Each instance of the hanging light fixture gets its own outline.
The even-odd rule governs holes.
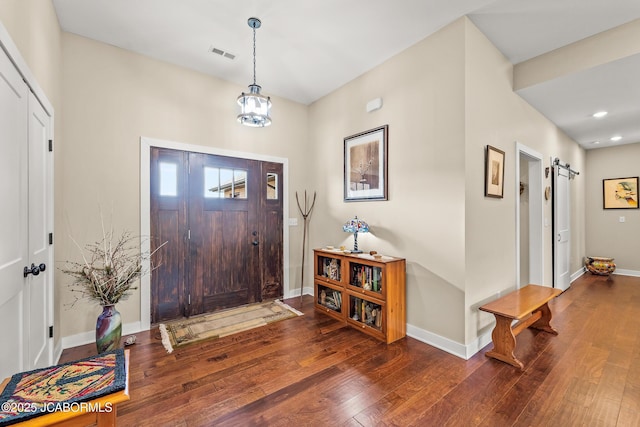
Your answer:
[[[265,96],[260,93],[261,87],[256,82],[256,29],[260,28],[261,22],[258,18],[252,17],[248,19],[248,24],[253,30],[253,84],[249,84],[249,93],[243,93],[236,99],[239,106],[239,113],[237,117],[238,121],[246,126],[255,127],[262,127],[269,126],[271,122],[270,112],[271,108],[271,102],[270,97]]]

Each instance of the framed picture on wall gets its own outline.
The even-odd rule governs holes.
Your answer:
[[[638,209],[638,177],[628,177],[626,178],[603,179],[603,209]]]
[[[388,124],[380,127],[373,129],[344,138],[344,201],[360,201],[387,200],[387,169]]]
[[[504,190],[504,169],[505,155],[504,151],[498,149],[487,144],[485,155],[485,197],[503,198]]]

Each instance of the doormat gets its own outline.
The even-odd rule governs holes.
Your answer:
[[[125,389],[126,383],[126,374],[124,350],[119,349],[77,361],[13,375],[0,395],[1,408],[0,413],[0,426],[9,425],[35,417],[67,408],[71,410],[81,407],[81,402],[86,402]]]
[[[303,315],[301,312],[278,300],[248,305],[172,322],[158,325],[162,338],[162,342],[168,353],[172,352],[173,348],[208,339],[216,339],[236,333],[290,318]]]

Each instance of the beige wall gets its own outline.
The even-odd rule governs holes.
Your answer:
[[[477,302],[516,285],[515,184],[516,141],[542,153],[545,167],[555,155],[580,170],[584,170],[584,150],[512,91],[512,66],[469,20],[462,18],[315,103],[311,107],[311,148],[319,159],[316,178],[322,201],[311,228],[313,246],[351,244],[352,238],[341,233],[340,224],[356,213],[371,225],[372,233],[359,237],[360,247],[407,258],[407,312],[410,325],[460,344],[470,344],[485,332],[492,319],[478,317]],[[383,124],[389,124],[389,201],[346,203],[342,201],[343,137]],[[484,149],[488,143],[506,151],[505,198],[484,198]],[[583,185],[575,179],[572,183],[572,218],[574,225],[572,271],[578,270],[584,252]],[[551,285],[551,230],[549,226],[545,231],[545,283]],[[382,109],[369,114],[364,109],[366,102],[380,96],[385,101]],[[545,218],[551,221],[551,203],[545,202]]]
[[[55,169],[54,190],[57,198],[64,193],[64,188],[61,184],[61,172],[64,168],[63,147],[63,129],[61,123],[63,115],[62,106],[62,89],[61,78],[62,52],[61,31],[54,8],[50,1],[37,0],[0,0],[0,20],[20,52],[30,70],[52,105],[54,109],[54,139],[55,143],[54,156]],[[55,204],[55,230],[61,230],[60,214],[60,205]],[[54,319],[57,326],[60,318],[60,306],[56,303],[54,307]],[[62,334],[59,328],[55,328],[55,341],[58,342]],[[56,245],[54,257],[58,259],[59,251]],[[56,286],[55,296],[58,301],[59,286]]]
[[[197,145],[280,157],[289,159],[291,192],[304,188],[308,181],[305,171],[309,166],[306,106],[274,97],[273,124],[270,128],[258,129],[243,127],[236,120],[235,99],[244,88],[208,76],[69,33],[63,33],[63,81],[65,118],[64,123],[66,164],[61,178],[65,191],[64,197],[56,200],[62,211],[65,233],[70,233],[78,242],[95,242],[100,234],[99,206],[108,217],[112,209],[115,228],[139,232],[140,216],[140,136],[149,137]],[[82,302],[70,310],[63,310],[61,327],[65,336],[92,330],[99,308]],[[140,321],[140,297],[137,291],[132,298],[117,305],[125,323]],[[59,238],[58,243],[61,247],[59,259],[76,259],[78,251],[67,238]],[[60,275],[56,278],[62,286],[61,304],[72,303],[73,296],[66,288],[68,278]],[[300,227],[292,227],[291,243],[299,242]],[[299,251],[292,251],[291,264],[299,265]],[[297,216],[294,209],[289,216]]]
[[[52,2],[45,0],[1,0],[0,5],[0,19],[12,38],[33,74],[58,113],[58,107],[61,101],[60,69],[61,65],[61,31]]]
[[[631,144],[592,150],[587,151],[587,168],[589,172],[586,187],[586,226],[587,230],[586,255],[614,257],[618,270],[630,270],[638,274],[640,268],[640,209],[603,209],[603,194],[602,179],[640,176],[640,143]],[[624,224],[619,221],[620,217],[626,218]]]
[[[491,317],[477,310],[478,303],[516,285],[516,186],[519,181],[515,176],[516,141],[540,153],[545,167],[549,166],[550,157],[558,157],[585,174],[585,151],[521,98],[512,91],[513,66],[508,61],[469,20],[465,18],[466,42],[466,230],[466,283],[465,287],[466,315],[466,343],[471,343],[486,330],[487,323],[492,321]],[[584,252],[584,174],[571,181],[571,219],[572,227],[570,272],[579,270]],[[485,198],[483,186],[484,162],[483,149],[489,144],[506,152],[504,199]],[[551,238],[551,226],[544,228],[544,285],[552,285]],[[552,220],[551,201],[544,201],[544,216],[550,225]],[[544,180],[543,186],[551,185],[551,176]]]
[[[311,222],[310,235],[312,246],[339,245],[353,246],[353,236],[342,232],[341,225],[355,215],[367,221],[372,233],[358,235],[360,249],[407,258],[407,323],[458,342],[464,341],[464,319],[463,312],[465,275],[464,176],[464,39],[463,24],[460,20],[429,37],[313,104],[310,109],[310,147],[316,166],[314,179],[320,202]],[[389,201],[343,202],[343,137],[385,124],[389,124],[388,159]],[[370,114],[365,111],[366,102],[378,97],[383,97],[383,108]]]

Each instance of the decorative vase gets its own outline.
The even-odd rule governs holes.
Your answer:
[[[602,275],[607,276],[613,273],[616,269],[616,265],[614,262],[614,258],[604,257],[586,257],[585,262],[585,266],[590,273],[598,275]]]
[[[115,309],[115,305],[104,305],[102,313],[98,316],[96,324],[96,342],[98,353],[101,353],[119,348],[122,332],[122,322],[120,313]]]

